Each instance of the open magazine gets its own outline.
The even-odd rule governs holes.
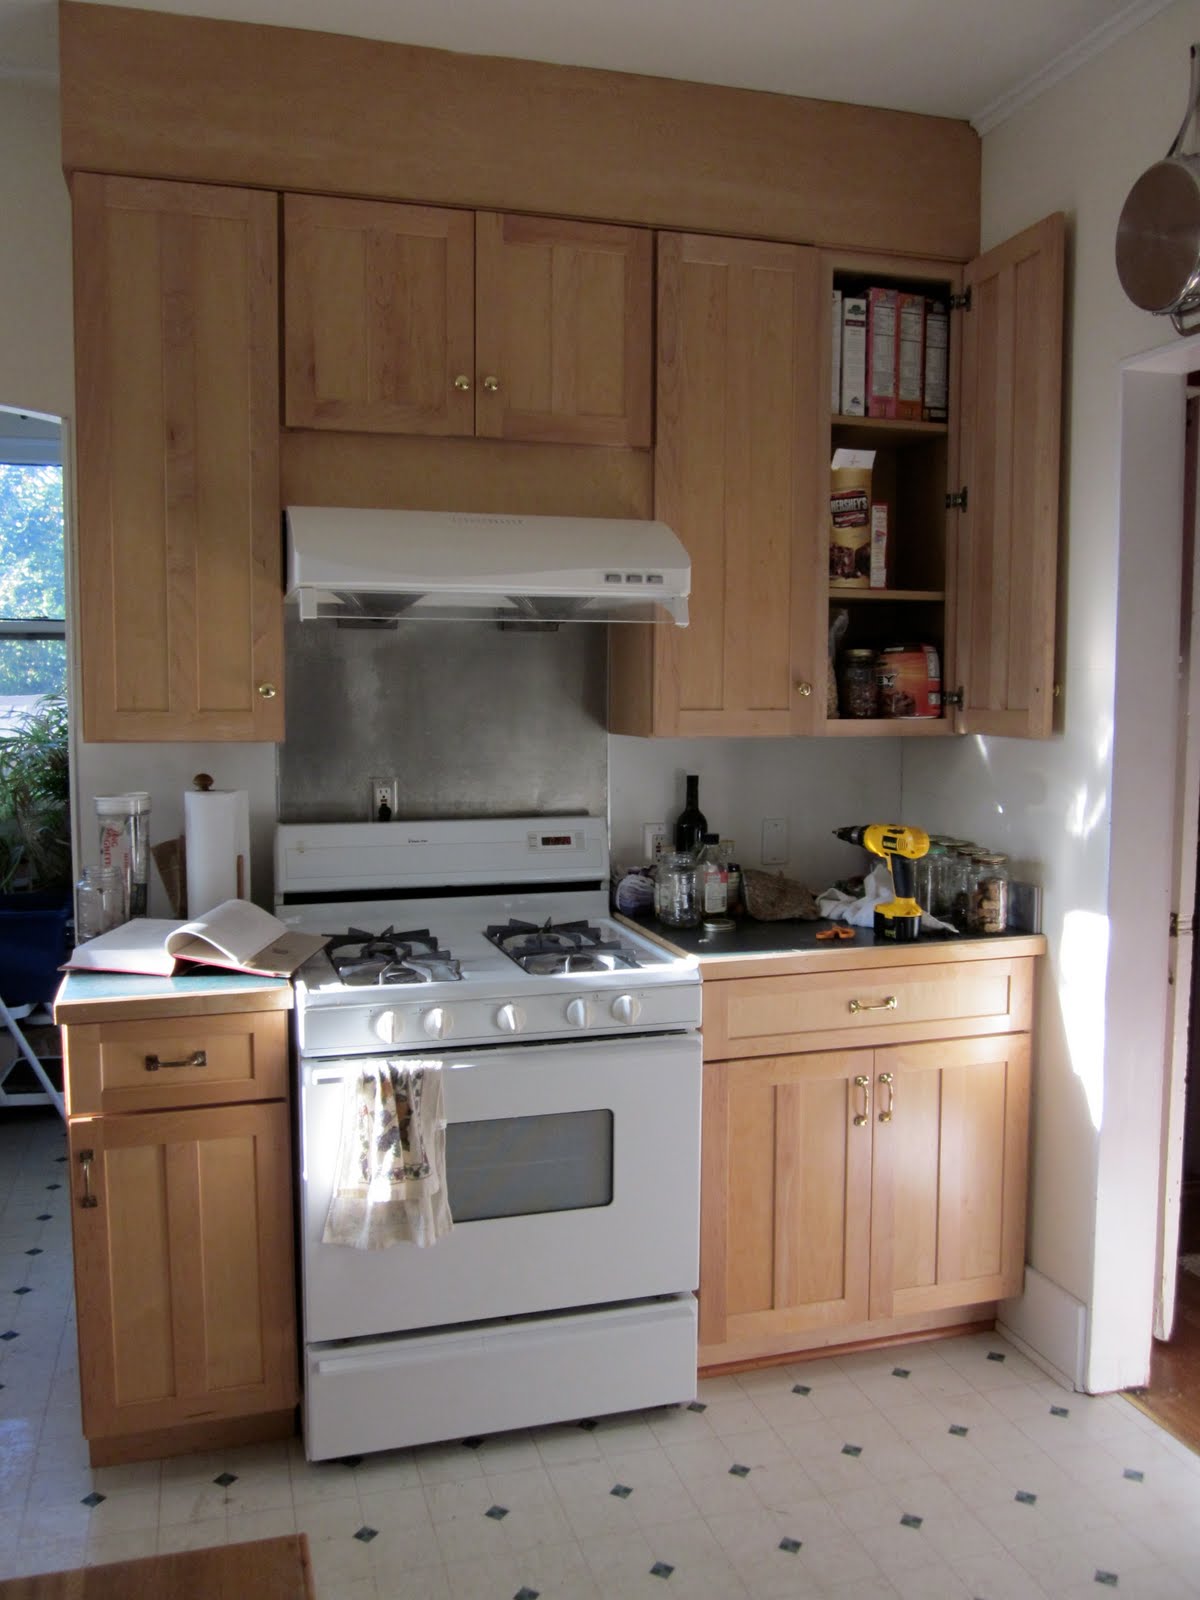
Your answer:
[[[232,899],[189,921],[137,918],[75,947],[64,970],[109,971],[168,977],[187,970],[188,964],[200,964],[265,976],[288,977],[326,942],[322,936],[291,929],[279,919],[246,900]]]

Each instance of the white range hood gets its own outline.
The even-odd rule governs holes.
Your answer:
[[[691,564],[675,532],[661,522],[594,518],[305,507],[287,508],[287,599],[298,604],[300,619],[413,620],[497,620],[517,623],[632,621],[686,624]]]

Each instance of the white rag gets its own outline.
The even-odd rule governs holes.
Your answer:
[[[346,1086],[342,1132],[333,1193],[321,1242],[359,1249],[384,1249],[406,1241],[430,1247],[453,1227],[447,1196],[445,1166],[445,1124],[440,1063],[412,1059],[374,1061]]]
[[[864,893],[860,896],[853,896],[835,888],[830,888],[818,897],[817,903],[823,918],[868,928],[873,927],[874,913],[878,906],[896,898],[890,873],[885,862],[879,862],[864,881]],[[928,911],[922,911],[920,930],[927,932],[947,932],[957,934],[959,930],[952,925],[934,917]]]

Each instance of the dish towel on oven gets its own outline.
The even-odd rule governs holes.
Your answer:
[[[384,1059],[365,1068],[357,1082],[351,1082],[344,1097],[344,1119],[333,1194],[321,1242],[361,1249],[384,1249],[409,1240],[421,1247],[435,1244],[453,1226],[447,1198],[445,1164],[445,1124],[440,1063],[409,1059],[403,1062]]]

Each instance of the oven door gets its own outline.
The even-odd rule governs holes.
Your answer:
[[[701,1042],[695,1033],[456,1051],[440,1057],[447,1128],[446,1167],[454,1229],[431,1247],[403,1243],[384,1250],[363,1250],[321,1243],[336,1173],[345,1095],[355,1093],[363,1058],[301,1061],[301,1215],[305,1338],[310,1343],[617,1302],[693,1290],[698,1280]]]

